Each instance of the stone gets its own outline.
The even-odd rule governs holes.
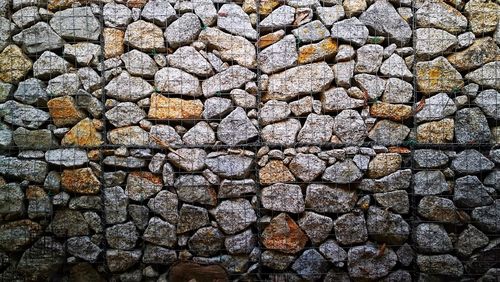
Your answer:
[[[48,166],[45,162],[37,160],[24,160],[12,157],[0,156],[0,174],[24,180],[32,181],[38,183],[43,183],[48,171]]]
[[[183,204],[180,209],[179,214],[179,218],[177,226],[177,234],[185,233],[185,232],[197,229],[204,226],[209,225],[210,222],[208,213],[206,209],[200,207],[194,206],[187,204]]]
[[[201,90],[200,82],[196,77],[181,70],[174,68],[166,67],[168,68],[163,68],[154,75],[155,79],[155,87],[156,91],[177,93],[183,95],[197,97],[202,95]]]
[[[89,227],[82,214],[78,211],[72,210],[62,209],[56,211],[49,226],[47,227],[47,231],[53,233],[57,237],[62,237],[64,238],[76,236],[84,236],[89,235]]]
[[[168,154],[168,159],[177,167],[186,171],[192,172],[193,171],[198,171],[203,169],[205,165],[206,152],[202,149],[192,149],[182,148]]]
[[[273,100],[270,100],[264,104],[261,108],[259,112],[259,123],[263,125],[267,125],[273,123],[286,119],[291,113],[289,106],[286,102]]]
[[[462,32],[466,30],[467,26],[467,18],[464,16],[457,10],[443,1],[427,1],[415,12],[416,24],[420,27],[426,27],[437,28],[442,29],[454,34]]]
[[[218,139],[228,145],[235,145],[244,143],[248,143],[252,139],[258,135],[258,131],[247,116],[247,115],[244,109],[240,107],[238,107],[223,119],[221,121],[217,129],[217,135]]]
[[[24,54],[20,48],[15,45],[7,45],[0,54],[0,80],[6,83],[18,82],[29,72],[32,67],[32,61]]]
[[[458,41],[457,37],[452,34],[440,29],[432,28],[420,28],[415,31],[416,46],[415,46],[416,56],[425,59],[429,59],[442,54],[445,53],[452,48],[457,45]]]
[[[417,211],[420,216],[429,220],[436,221],[452,223],[459,223],[459,216],[456,208],[452,200],[435,196],[426,196],[421,199],[418,205]]]
[[[284,270],[295,260],[295,256],[293,255],[288,255],[277,251],[273,251],[267,250],[262,253],[260,258],[263,265],[272,269],[277,270]]]
[[[227,234],[234,234],[242,231],[255,222],[257,219],[255,211],[249,201],[245,199],[236,199],[232,200],[226,200],[221,202],[212,212],[217,222],[222,230]]]
[[[14,85],[8,83],[0,82],[0,102],[4,103],[3,102],[7,101],[8,98],[12,97],[12,95],[14,91]]]
[[[312,113],[308,115],[308,116],[302,128],[299,132],[296,139],[300,142],[310,144],[322,144],[330,141],[333,131],[333,117],[326,115],[319,115]]]
[[[375,75],[367,74],[358,74],[353,77],[359,87],[368,97],[370,99],[376,100],[383,94],[386,84],[386,80]]]
[[[425,99],[423,108],[414,115],[415,119],[418,123],[425,121],[440,120],[448,116],[452,115],[456,112],[457,108],[455,104],[451,98],[445,93],[441,93]]]
[[[108,139],[111,144],[127,146],[145,146],[149,144],[149,136],[147,132],[138,126],[130,126],[126,127],[122,127],[110,130],[107,135]]]
[[[152,245],[146,245],[142,259],[142,262],[148,264],[153,264],[168,265],[174,263],[177,259],[177,255],[175,251],[161,247]]]
[[[342,87],[350,87],[351,85],[351,81],[354,75],[355,60],[350,60],[352,61],[342,62],[338,62],[337,64],[333,65],[332,69],[334,73],[335,80],[335,84]]]
[[[192,42],[196,39],[199,34],[201,30],[201,24],[199,18],[195,14],[191,13],[185,13],[179,18],[170,24],[165,30],[164,35],[168,46],[176,47],[188,44]]]
[[[90,7],[76,7],[56,12],[50,21],[50,25],[54,30],[58,34],[62,37],[71,40],[97,40],[99,36],[101,29],[98,19],[94,16]]]
[[[500,61],[496,61],[494,62],[488,63],[473,71],[468,73],[464,78],[468,80],[478,84],[484,87],[494,88],[498,90],[500,89],[500,83],[491,77],[495,77],[495,73],[497,73],[500,68]]]
[[[212,206],[217,204],[217,198],[216,191],[211,187],[209,182],[201,175],[180,175],[175,181],[174,186],[176,190],[179,200],[190,203],[197,203],[205,205],[210,205]]]
[[[453,140],[453,134],[455,130],[455,124],[454,119],[446,118],[439,121],[435,121],[421,124],[417,128],[417,142],[421,143],[438,144],[442,144],[454,141]]]
[[[66,145],[68,146],[75,145],[79,147],[96,147],[102,144],[103,142],[101,133],[97,132],[96,128],[90,119],[87,118],[80,121],[67,132],[64,136],[61,141],[61,145]]]
[[[125,250],[132,250],[135,246],[139,235],[135,226],[131,221],[121,224],[117,224],[106,228],[105,233],[106,240],[108,244],[111,248]]]
[[[124,39],[125,33],[123,30],[112,28],[104,28],[102,35],[103,37],[103,41],[104,57],[107,59],[120,56],[124,53]]]
[[[469,224],[464,231],[461,232],[455,245],[458,254],[465,256],[470,256],[476,249],[481,248],[488,245],[489,241],[488,237],[482,232],[474,226]]]
[[[195,146],[200,145],[207,145],[215,143],[215,133],[208,123],[201,121],[194,126],[185,133],[182,137],[182,141],[187,145],[191,145]]]
[[[496,54],[500,54],[500,49],[495,42],[492,37],[483,37],[485,38],[480,38],[474,41],[472,45],[466,49],[462,51],[454,53],[447,57],[448,61],[459,71],[467,71],[475,69],[496,60]]]
[[[31,78],[24,81],[20,82],[17,89],[14,93],[14,98],[19,101],[26,104],[33,104],[42,105],[47,102],[48,96],[45,90],[44,91],[44,86],[43,82],[35,78]]]
[[[470,208],[489,205],[493,203],[493,199],[488,193],[485,186],[481,182],[476,176],[465,176],[460,178],[456,179],[455,183],[453,199],[456,205],[460,207],[465,207]]]
[[[17,264],[16,270],[27,279],[36,281],[37,280],[50,280],[60,269],[65,261],[65,252],[62,244],[61,244],[49,236],[44,236],[39,239],[28,249],[23,253]]]
[[[338,44],[332,38],[328,37],[319,42],[307,45],[302,46],[299,48],[298,61],[299,64],[305,64],[310,63],[324,59],[330,58],[336,54],[338,49]]]
[[[287,146],[291,145],[295,143],[297,134],[299,131],[301,126],[299,121],[295,119],[288,119],[284,121],[271,124],[264,127],[261,132],[261,136],[267,144],[274,144]]]
[[[352,210],[358,198],[355,190],[348,188],[350,187],[336,186],[331,186],[323,184],[308,184],[306,191],[305,203],[307,208],[320,213],[344,213]]]
[[[337,162],[331,166],[327,167],[322,177],[323,180],[338,184],[348,184],[359,180],[363,175],[363,174],[352,160],[348,159],[346,160]]]
[[[136,50],[132,50],[120,56],[121,60],[123,61],[127,70],[131,75],[143,77],[153,77],[158,70],[157,66],[153,59],[148,55],[140,51]],[[174,78],[175,80],[175,76],[171,76]],[[188,83],[188,81],[185,82]]]
[[[26,150],[34,149],[35,150],[48,150],[57,147],[57,141],[50,130],[45,129],[33,130],[28,130],[22,127],[20,127],[11,133],[15,144],[19,149]]]
[[[395,121],[400,121],[398,122],[404,121],[410,119],[413,115],[413,110],[411,106],[399,104],[394,104],[382,102],[377,102],[372,104],[370,108],[370,112],[371,116],[379,118],[386,118]]]
[[[204,160],[206,165],[210,171],[216,174],[221,177],[228,178],[242,178],[246,177],[249,173],[252,167],[253,159],[249,157],[240,155],[233,154],[209,155]]]
[[[0,150],[7,149],[13,145],[13,133],[10,129],[6,124],[0,122]],[[51,131],[47,130],[43,132],[45,133],[40,134],[42,138],[41,141],[42,146],[46,146],[47,143],[50,143],[51,139]],[[19,143],[24,145],[24,141],[21,137],[20,139],[21,139]],[[31,132],[21,127],[19,128],[23,131]],[[21,136],[24,134],[22,133],[17,136]],[[49,137],[48,141],[45,137]],[[34,144],[38,144],[38,139],[36,143]],[[18,145],[16,144],[16,146],[20,146]]]
[[[369,236],[378,241],[379,242],[383,242],[389,244],[400,244],[404,243],[407,239],[410,233],[410,227],[408,223],[402,218],[402,216],[379,208],[375,206],[370,206],[368,210],[367,219],[367,228]]]
[[[318,16],[318,17],[325,26],[329,27],[335,23],[343,18],[344,18],[345,14],[344,7],[341,6],[343,5],[335,5],[331,7],[316,7],[316,12]]]
[[[326,272],[329,267],[328,262],[324,258],[317,250],[311,249],[312,250],[307,250],[296,260],[292,266],[292,269],[305,279],[311,280],[320,279],[323,273]]]
[[[262,242],[265,247],[270,250],[276,250],[288,254],[293,254],[302,250],[307,242],[308,239],[306,235],[292,218],[285,213],[281,213],[269,221],[269,225],[263,230],[261,237]]]
[[[168,98],[162,95],[155,93],[151,95],[151,103],[148,113],[148,118],[161,120],[166,119],[197,119],[201,118],[202,113],[203,109],[203,103],[199,100],[189,100],[178,98]]]
[[[45,51],[33,64],[33,76],[42,79],[48,79],[67,72],[71,65],[65,60],[54,53],[49,51]]]
[[[319,250],[322,255],[332,263],[335,265],[343,265],[343,264],[347,259],[347,252],[341,247],[338,244],[335,240],[330,239],[325,242],[319,246]]]
[[[86,117],[86,114],[77,107],[74,97],[68,96],[60,97],[54,98],[48,101],[47,104],[51,118],[54,124],[59,127],[68,126],[74,125]]]
[[[406,103],[410,101],[412,97],[413,86],[409,83],[397,78],[389,78],[386,83],[384,92],[381,98],[382,102],[393,103]]]
[[[242,36],[247,38],[251,40],[256,40],[258,35],[256,30],[252,26],[250,18],[243,10],[239,5],[235,4],[225,4],[218,10],[219,16],[217,22],[217,27],[234,35]]]
[[[149,172],[135,171],[128,174],[126,188],[125,192],[128,197],[132,200],[137,201],[143,201],[150,198],[159,192],[163,187],[161,178]]]
[[[497,90],[489,89],[483,91],[478,94],[474,100],[474,103],[479,106],[484,113],[489,117],[491,117],[496,120],[500,120],[500,103],[498,102],[500,98],[500,94]]]
[[[222,249],[224,242],[224,235],[217,228],[211,227],[204,227],[197,230],[190,238],[188,242],[189,250],[195,254],[201,256],[211,256],[215,255]]]
[[[447,233],[445,229],[442,225],[434,223],[423,223],[418,225],[413,232],[413,236],[419,251],[426,253],[445,253],[451,251],[453,248],[452,242]]]
[[[379,68],[382,63],[383,55],[383,47],[379,45],[373,44],[367,44],[357,49],[356,54],[357,52],[357,61],[355,67],[356,73],[369,73],[373,74],[377,73]]]
[[[414,176],[414,193],[418,195],[436,195],[445,192],[449,191],[449,187],[446,181],[445,176],[442,172],[438,170],[439,171],[421,171],[417,172]]]
[[[169,146],[175,148],[182,144],[181,138],[172,126],[158,124],[151,127],[150,132],[150,139],[149,146],[155,148],[165,148],[165,146]]]
[[[323,39],[330,36],[330,33],[320,20],[316,20],[311,22],[310,22],[292,30],[293,35],[301,42],[315,42]]]
[[[42,226],[35,222],[27,219],[17,221],[7,222],[1,225],[0,226],[0,246],[4,251],[13,252],[20,251],[24,249],[40,236],[42,235]],[[15,187],[20,188],[13,183],[2,186],[4,188],[11,187]],[[9,203],[9,199],[2,197],[2,202],[4,202],[4,198],[8,204],[14,204],[14,202]],[[6,214],[4,211],[7,209],[2,208],[2,214]],[[19,208],[23,205],[18,205]]]
[[[164,221],[157,217],[152,217],[149,221],[146,229],[143,234],[142,239],[147,242],[157,245],[167,247],[174,247],[177,241],[176,232],[176,226]]]
[[[322,160],[316,156],[312,154],[305,154],[299,153],[292,159],[288,166],[291,172],[298,178],[305,182],[310,182],[317,178],[324,171],[326,167],[326,163]]]
[[[153,91],[153,87],[145,80],[139,77],[132,76],[127,72],[123,71],[121,74],[114,78],[105,86],[106,94],[110,97],[124,102],[131,101],[136,101],[149,96]],[[127,91],[123,91],[123,85],[127,85]]]
[[[69,96],[74,96],[77,92],[80,87],[81,89],[81,83],[77,74],[75,73],[67,73],[58,76],[49,80],[46,90],[48,94],[52,97]]]
[[[348,256],[348,261],[347,263],[350,277],[354,279],[378,279],[386,276],[397,263],[397,256],[389,247],[382,252],[380,252],[378,246],[371,244],[356,246],[349,249]]]
[[[97,194],[100,189],[100,182],[94,174],[90,168],[80,168],[78,169],[66,169],[62,172],[61,177],[61,184],[64,189],[68,192],[83,194]]]
[[[365,44],[368,38],[369,33],[368,29],[362,21],[355,17],[336,22],[332,25],[331,34],[332,38],[340,40],[346,43],[351,43],[357,46],[361,46]]]
[[[250,70],[244,67],[238,65],[234,65],[221,72],[220,72],[206,80],[202,81],[202,91],[204,96],[208,98],[213,96],[217,94],[228,92],[234,89],[239,88],[256,77],[256,74]]]
[[[227,61],[234,61],[241,66],[249,68],[255,67],[256,61],[256,51],[254,45],[246,39],[240,36],[234,36],[214,28],[209,27],[201,31],[197,39],[219,51],[219,54],[222,60]],[[226,43],[230,42],[230,44]]]
[[[293,213],[303,213],[305,206],[304,201],[300,186],[299,185],[277,183],[270,186],[263,188],[261,195],[261,202],[264,208],[274,211],[279,211]]]
[[[167,60],[170,66],[183,70],[194,75],[205,77],[213,75],[214,73],[213,69],[210,63],[194,48],[190,46],[184,46],[176,49],[174,53],[167,56]]]
[[[165,47],[165,40],[161,28],[157,26],[152,23],[147,22],[143,20],[138,20],[128,25],[124,35],[124,42],[130,46],[138,49],[145,52],[157,51],[162,51]]]
[[[248,229],[241,233],[234,235],[225,237],[224,244],[230,254],[247,254],[251,253],[255,246],[257,242],[257,237],[252,232],[252,230]]]
[[[378,34],[388,37],[389,43],[395,43],[399,46],[405,45],[410,39],[412,35],[411,29],[407,22],[399,15],[394,7],[388,1],[380,1],[373,4],[364,12],[359,17],[359,19],[363,24],[372,29]]]
[[[118,272],[122,272],[130,268],[134,265],[139,262],[142,254],[141,250],[136,250],[128,251],[122,250],[110,249],[107,250],[105,255],[106,263],[110,271],[114,273]]]
[[[28,6],[30,7],[25,7],[19,10],[12,14],[12,20],[17,26],[21,28],[25,28],[41,20],[40,15],[38,12],[38,8],[34,6]]]
[[[289,100],[300,95],[306,94],[309,95],[316,92],[321,92],[327,89],[330,84],[334,79],[333,72],[329,66],[324,62],[316,63],[298,66],[270,76],[269,79],[268,93],[266,94],[266,98],[280,100]],[[308,77],[310,83],[304,83],[302,77]]]
[[[165,26],[173,21],[176,17],[176,12],[169,2],[165,0],[156,0],[152,1],[148,1],[145,5],[142,10],[141,15],[145,20],[150,21],[160,26]]]
[[[118,104],[110,110],[105,113],[105,116],[112,125],[116,127],[123,127],[133,125],[138,123],[138,122],[146,117],[146,113],[138,106],[134,103],[130,102],[124,102]]]
[[[259,170],[259,179],[262,184],[267,184],[293,182],[295,181],[295,177],[290,171],[283,163],[282,161],[278,160],[270,160],[264,167]]]
[[[349,245],[363,243],[368,239],[368,233],[366,227],[366,223],[365,219],[363,215],[357,215],[353,213],[349,213],[341,215],[334,222],[335,237],[338,242],[343,245]]]
[[[373,178],[380,178],[388,175],[392,173],[397,171],[401,166],[402,160],[401,155],[394,153],[382,153],[378,154],[370,161],[368,169],[368,177]]]
[[[103,189],[105,218],[106,223],[111,224],[121,223],[127,220],[127,213],[128,199],[123,189],[117,185],[113,187],[108,187]]]
[[[402,214],[407,214],[409,211],[409,199],[407,191],[396,190],[391,192],[381,193],[377,193],[373,195],[376,202],[383,207],[388,208],[397,213]]]
[[[380,67],[380,71],[382,75],[390,77],[396,77],[404,79],[411,79],[413,76],[412,72],[409,70],[403,58],[396,54],[392,54],[391,56],[384,61]]]
[[[500,171],[493,171],[487,175],[484,179],[484,181],[483,181],[486,186],[489,186],[495,188],[497,191],[500,190]]]
[[[362,107],[365,105],[365,101],[360,99],[351,98],[347,93],[344,88],[339,87],[337,88],[332,88],[326,91],[321,93],[320,99],[322,104],[322,109],[327,112],[338,111],[349,109],[353,109]],[[359,115],[354,114],[355,111],[347,111],[343,114],[341,113],[339,118],[335,120],[339,120],[347,118],[348,114],[353,114],[352,119],[356,119]],[[351,139],[356,139],[355,137]]]
[[[281,40],[285,35],[285,31],[283,30],[278,30],[274,32],[273,32],[260,36],[257,42],[257,47],[263,49]]]
[[[220,184],[218,192],[218,198],[233,198],[248,194],[256,194],[256,183],[251,179],[236,180],[232,180],[224,179]]]
[[[148,201],[148,206],[150,210],[154,213],[159,215],[165,220],[173,224],[177,223],[179,216],[177,210],[178,202],[178,198],[176,194],[168,191],[162,190],[153,198]]]
[[[428,274],[443,275],[454,277],[458,277],[462,276],[464,271],[462,263],[457,258],[453,256],[448,254],[442,255],[433,255],[429,256],[425,255],[417,255],[417,264],[420,270]]]
[[[32,26],[24,29],[19,33],[13,36],[12,39],[16,44],[21,45],[26,52],[30,54],[40,53],[46,50],[52,50],[61,48],[64,44],[64,40],[45,22],[39,22]]]
[[[45,154],[45,159],[48,163],[68,167],[80,166],[88,163],[87,152],[84,150],[73,148],[65,148],[67,149],[62,149],[48,150]]]
[[[499,232],[500,228],[499,220],[500,218],[500,200],[495,200],[492,204],[487,206],[474,208],[471,215],[473,221],[480,230],[487,233],[492,233]]]
[[[493,32],[496,28],[497,24],[500,19],[497,13],[500,8],[498,4],[494,2],[484,2],[475,0],[467,2],[464,9],[465,15],[469,21],[471,31],[477,35],[481,35],[485,33]]]
[[[417,62],[415,66],[417,85],[418,90],[422,92],[424,95],[428,95],[439,92],[452,92],[456,89],[460,89],[464,84],[462,79],[462,75],[450,64],[446,58],[440,56],[431,61],[421,62]]]
[[[293,23],[295,16],[295,8],[285,5],[283,5],[275,9],[260,22],[260,27],[264,29],[268,29],[275,30],[291,25]]]
[[[452,160],[450,168],[461,174],[474,174],[479,173],[483,171],[490,170],[494,168],[494,163],[492,162],[481,153],[474,149],[466,149],[456,155],[454,159]]]
[[[232,109],[232,102],[230,99],[218,97],[211,97],[206,100],[204,104],[204,109],[202,114],[205,119],[208,120],[212,120],[214,119],[223,117],[229,113]]]
[[[109,27],[124,27],[128,25],[132,20],[132,12],[127,6],[113,2],[111,2],[104,5],[102,12],[104,20],[104,24]]]
[[[458,47],[461,49],[471,46],[474,42],[476,38],[475,37],[474,33],[470,32],[466,32],[457,36],[458,42]]]
[[[259,53],[257,62],[260,68],[264,73],[269,74],[277,72],[292,66],[296,64],[298,56],[297,51],[296,44],[296,40],[295,36],[291,35],[287,35],[287,36],[268,47],[264,49]]]

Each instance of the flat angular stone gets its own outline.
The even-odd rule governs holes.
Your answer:
[[[423,108],[415,114],[415,118],[417,122],[429,121],[434,120],[440,120],[450,115],[454,114],[457,109],[456,105],[450,97],[445,93],[440,93],[429,98],[425,99],[425,103]]]
[[[33,64],[33,76],[42,79],[48,79],[67,72],[70,67],[70,65],[67,61],[60,57],[56,54],[50,51],[45,51]]]
[[[353,213],[349,213],[341,215],[334,222],[335,237],[338,242],[343,245],[349,245],[363,243],[368,239],[368,233],[366,227],[366,223],[365,219],[363,215],[357,215]]]
[[[171,247],[175,246],[177,240],[176,233],[175,225],[173,225],[165,221],[164,221],[157,217],[152,217],[149,221],[148,225],[142,237],[143,240],[152,243],[156,245],[167,247]]]
[[[167,60],[170,66],[183,70],[194,75],[202,76],[204,77],[213,75],[214,72],[210,63],[194,48],[190,46],[184,46],[179,48],[172,54],[167,56]]]
[[[145,80],[139,77],[132,76],[127,72],[123,71],[121,74],[114,78],[105,86],[106,94],[112,98],[122,101],[136,101],[146,97],[150,95],[154,90],[152,86]],[[127,88],[124,92],[123,86],[126,84]]]
[[[455,124],[454,119],[446,118],[439,121],[430,122],[421,124],[417,128],[417,142],[422,143],[426,143],[441,144],[451,142],[453,141],[453,135],[455,128]]]
[[[143,77],[153,77],[158,70],[157,66],[153,59],[148,55],[144,53],[137,50],[131,50],[131,51],[120,56],[120,57],[124,63],[127,70],[131,75]]]
[[[451,251],[453,248],[452,242],[447,233],[445,229],[442,225],[434,223],[424,223],[418,225],[413,232],[414,237],[419,251],[426,253],[445,253]]]
[[[183,204],[179,212],[179,218],[177,226],[177,234],[184,233],[188,231],[195,230],[202,227],[210,224],[209,218],[208,211],[204,208],[187,204]]]
[[[220,227],[226,234],[234,234],[241,231],[245,229],[256,221],[257,219],[255,211],[249,201],[245,199],[237,199],[233,200],[226,200],[220,203],[212,212]]]
[[[236,35],[245,37],[251,40],[257,40],[257,32],[252,26],[250,18],[243,10],[239,5],[235,4],[225,4],[218,10],[219,16],[217,22],[217,27],[230,33]]]
[[[67,132],[64,136],[61,141],[61,145],[73,146],[86,147],[97,147],[103,143],[102,134],[97,131],[94,125],[90,119],[87,118],[80,121]]]
[[[151,23],[141,20],[128,24],[124,37],[124,42],[134,48],[136,48],[142,51],[149,52],[154,50],[158,51],[162,51],[165,47],[165,40],[161,28]]]
[[[196,77],[181,70],[174,68],[166,67],[168,68],[163,68],[154,75],[155,79],[155,85],[157,90],[164,92],[169,92],[184,95],[190,96],[197,97],[202,95],[201,90],[200,82]]]
[[[402,143],[406,138],[410,132],[410,129],[406,125],[396,122],[388,120],[379,120],[375,125],[368,133],[368,137],[373,140],[377,143],[383,145],[397,145]]]
[[[463,266],[459,259],[449,254],[443,255],[434,255],[430,256],[420,255],[417,256],[417,264],[420,270],[421,271],[429,274],[442,275],[446,275],[452,277],[458,277],[462,276],[464,271]]]
[[[199,18],[195,14],[191,13],[184,13],[181,17],[170,24],[165,30],[164,35],[168,46],[176,47],[188,44],[195,40],[201,30],[201,24]]]
[[[150,198],[156,194],[161,190],[163,186],[161,177],[154,175],[149,172],[144,172],[137,171],[129,173],[127,180],[126,188],[125,192],[126,194],[131,200],[138,201],[143,201]]]
[[[369,33],[368,28],[359,20],[355,17],[351,17],[353,18],[343,20],[335,23],[332,25],[331,34],[332,38],[337,39],[343,41],[347,43],[351,43],[357,46],[361,46],[365,44],[367,40]]]
[[[484,143],[488,143],[491,137],[491,133],[486,117],[483,113],[480,108],[465,108],[458,111],[455,115],[455,138],[458,143],[465,144]]]
[[[452,92],[456,89],[460,89],[463,85],[462,75],[450,64],[446,58],[442,57],[438,57],[431,61],[421,62],[416,63],[415,67],[418,90],[427,95],[438,92]]]
[[[500,94],[497,90],[489,89],[481,92],[475,97],[474,103],[479,106],[486,115],[495,119],[496,120],[500,120]]]
[[[280,252],[288,254],[293,254],[302,250],[307,242],[308,239],[306,235],[292,218],[285,213],[281,213],[272,219],[269,225],[264,230],[261,236],[262,243],[267,249],[280,251]]]
[[[317,178],[324,171],[326,167],[326,163],[313,154],[306,154],[298,153],[292,160],[289,164],[289,168],[292,173],[297,177],[302,180],[306,182],[310,182]]]
[[[295,8],[285,5],[283,5],[272,11],[268,16],[263,19],[260,23],[261,28],[266,29],[278,29],[292,24],[294,20],[295,16]]]
[[[455,183],[453,199],[457,206],[462,207],[468,207],[468,208],[480,206],[484,206],[489,205],[493,203],[493,198],[489,194],[486,188],[476,176],[466,176],[456,179]]]
[[[258,135],[258,131],[247,116],[246,112],[240,107],[238,107],[223,119],[220,123],[217,130],[217,135],[218,139],[226,144],[230,145],[234,145],[249,142],[250,140]]]
[[[350,277],[356,279],[378,279],[386,276],[397,263],[397,255],[389,248],[384,250],[384,252],[380,255],[379,249],[376,245],[368,244],[367,245],[357,246],[350,248],[348,254],[348,261],[347,263]]]
[[[467,26],[467,21],[466,17],[462,15],[459,11],[442,1],[426,1],[417,11],[415,14],[416,22],[419,27],[429,27],[442,29],[454,34],[462,32],[466,30]]]
[[[492,37],[486,37],[475,40],[471,46],[464,50],[459,52],[454,53],[447,57],[448,61],[459,71],[468,71],[482,66],[488,63],[492,62],[496,60],[496,54],[500,54],[500,49],[495,42]]]
[[[85,150],[73,148],[69,148],[65,149],[61,149],[49,150],[45,153],[45,159],[48,163],[68,167],[80,166],[88,162],[87,152]]]
[[[412,72],[409,70],[403,58],[396,54],[392,54],[391,56],[384,61],[380,67],[380,72],[385,76],[402,78],[403,79],[411,79],[413,76]]]
[[[444,175],[441,171],[419,171],[414,176],[414,193],[418,195],[435,195],[440,194],[449,190],[449,188]]]
[[[148,1],[142,10],[141,15],[143,18],[156,24],[160,26],[165,26],[176,18],[176,12],[169,2],[165,0],[156,0],[152,1]]]
[[[287,36],[261,51],[258,56],[258,63],[260,68],[263,72],[268,74],[283,70],[296,64],[298,56],[297,52],[296,43],[296,38],[292,35],[287,35]]]
[[[428,59],[442,54],[449,50],[458,43],[457,37],[443,30],[434,28],[420,28],[415,31],[415,37],[416,43],[415,48],[417,56],[423,58]]]
[[[465,75],[465,79],[469,80],[482,86],[486,87],[490,87],[500,91],[500,82],[494,78],[496,73],[500,70],[500,61],[496,61],[494,62],[488,63],[477,69]]]
[[[249,81],[253,80],[256,76],[256,74],[250,70],[244,67],[238,65],[234,65],[202,82],[202,88],[203,94],[206,98],[213,96],[218,93],[223,92],[228,92],[233,89],[239,88],[243,85]]]
[[[52,50],[62,48],[65,42],[46,22],[40,22],[28,28],[24,29],[19,33],[13,36],[12,38],[15,43],[21,45],[26,52],[30,54],[38,53],[42,52],[46,50]]]
[[[294,263],[291,268],[296,271],[301,277],[305,279],[312,280],[321,278],[322,274],[327,271],[328,267],[329,267],[328,263],[320,253],[314,249],[310,249],[305,251]]]
[[[457,154],[455,158],[452,160],[450,168],[460,173],[467,174],[473,174],[478,173],[482,171],[489,170],[494,168],[494,163],[487,158],[481,153],[474,149],[467,149]]]
[[[330,36],[329,30],[325,27],[321,21],[316,20],[303,25],[291,31],[300,42],[315,42],[323,39]]]
[[[205,163],[210,170],[214,173],[222,177],[227,178],[242,178],[248,175],[251,169],[253,162],[252,158],[244,156],[231,154],[216,156],[212,156],[209,154],[205,160]]]
[[[500,200],[495,200],[491,205],[480,207],[475,208],[472,212],[472,219],[476,224],[476,226],[484,232],[489,233],[495,233],[500,231]]]
[[[300,213],[304,211],[305,206],[303,197],[300,186],[291,184],[286,184],[279,183],[266,187],[262,191],[261,198],[261,202],[264,208],[275,211],[279,211],[293,213]]]
[[[307,186],[305,199],[306,207],[314,211],[321,213],[342,213],[349,212],[354,206],[357,200],[357,195],[355,191],[343,186],[331,186],[320,184],[311,184]]]
[[[410,233],[410,227],[408,223],[402,218],[402,216],[379,208],[375,206],[370,206],[367,216],[367,228],[369,236],[373,238],[379,242],[384,242],[390,244],[401,244],[406,241]]]
[[[299,132],[297,136],[298,143],[299,142],[310,144],[322,144],[330,141],[332,135],[333,127],[333,117],[326,115],[319,115],[311,113],[307,118],[302,128]]]
[[[473,1],[469,1],[465,6],[464,11],[466,16],[469,21],[471,31],[478,35],[494,31],[499,20],[500,19],[498,13],[497,13],[500,8],[498,4],[494,2],[484,2],[475,0]]]
[[[168,98],[162,95],[155,93],[151,95],[151,100],[150,107],[148,113],[148,118],[151,119],[165,120],[170,119],[200,119],[202,114],[203,108],[203,103],[199,100],[189,100],[178,98]]]
[[[14,177],[20,179],[32,181],[38,183],[43,183],[43,182],[48,171],[48,166],[45,162],[37,160],[25,160],[14,158],[15,157],[0,156],[0,174],[9,176]]]
[[[98,19],[94,16],[90,7],[76,7],[56,12],[50,21],[50,25],[61,37],[69,39],[80,40],[97,40],[101,31],[101,27]]]

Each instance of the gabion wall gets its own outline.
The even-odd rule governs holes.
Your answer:
[[[241,3],[222,0],[0,0],[0,281],[314,281],[473,281],[498,281],[500,274],[500,150],[495,147],[500,140],[500,7],[497,1],[475,0],[391,0],[245,0]]]

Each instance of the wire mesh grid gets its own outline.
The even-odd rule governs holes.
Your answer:
[[[101,280],[124,281],[255,280],[278,281],[323,280],[327,281],[366,280],[493,279],[498,276],[500,204],[498,198],[498,81],[498,4],[494,2],[406,1],[242,1],[132,1],[96,2],[15,0],[2,12],[1,27],[7,39],[0,43],[2,152],[0,170],[2,174],[0,244],[1,280]]]

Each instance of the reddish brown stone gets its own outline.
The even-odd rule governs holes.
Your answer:
[[[285,213],[282,213],[271,220],[270,224],[265,228],[262,234],[262,241],[265,247],[269,249],[276,250],[286,253],[296,253],[302,250],[305,246],[308,240],[306,235],[295,222],[295,221]]]
[[[75,193],[84,194],[97,194],[100,189],[100,183],[99,181],[90,168],[81,168],[77,169],[68,169],[64,170],[61,176],[61,182],[62,186],[66,191]]]
[[[264,167],[259,170],[259,178],[261,183],[264,184],[282,183],[291,182],[295,181],[295,177],[283,163],[282,161],[278,160],[270,160]]]

